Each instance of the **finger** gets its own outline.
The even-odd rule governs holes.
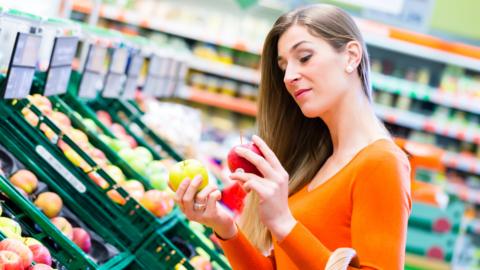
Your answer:
[[[217,207],[217,200],[218,202],[221,198],[221,192],[218,190],[216,190],[209,194],[207,201],[207,205],[205,210],[205,214],[208,215],[212,214],[216,211]]]
[[[260,182],[266,183],[269,181],[264,179],[266,178],[262,178],[256,175],[256,174],[240,172],[235,172],[230,175],[230,179],[241,182],[246,182],[253,179],[260,180],[262,181]]]
[[[217,190],[217,187],[212,185],[209,185],[203,189],[199,192],[197,194],[195,197],[195,202],[200,203],[206,203],[209,195],[216,190]]]
[[[188,209],[194,208],[193,207],[193,201],[199,187],[202,181],[202,179],[200,175],[194,177],[192,181],[190,183],[182,198],[182,204],[183,202],[185,208]]]
[[[274,174],[274,170],[272,166],[261,156],[250,150],[243,147],[236,147],[235,149],[236,153],[250,162],[258,169],[263,176],[268,177],[272,176]]]
[[[190,179],[189,178],[185,178],[180,184],[176,192],[176,193],[175,199],[180,206],[182,203],[182,198],[183,198],[186,191],[189,185],[190,181]]]
[[[267,161],[273,168],[277,170],[282,169],[283,171],[283,167],[275,154],[265,142],[265,141],[258,136],[253,134],[252,139],[255,145],[259,148],[261,152],[264,156]]]
[[[259,197],[260,199],[260,203],[262,202],[270,196],[271,192],[270,193],[271,188],[267,186],[263,183],[257,179],[253,179],[248,181],[243,184],[243,188],[246,190],[255,192]]]

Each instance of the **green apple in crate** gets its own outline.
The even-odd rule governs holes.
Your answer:
[[[169,174],[169,185],[172,190],[176,191],[183,180],[187,179],[187,178],[191,180],[199,174],[202,178],[202,182],[198,190],[200,190],[207,186],[208,182],[208,174],[207,170],[203,164],[199,161],[194,159],[188,159],[177,163],[171,167]]]
[[[15,221],[9,218],[4,217],[0,217],[0,232],[2,232],[6,237],[11,238],[21,238],[21,235],[22,231],[20,225]]]

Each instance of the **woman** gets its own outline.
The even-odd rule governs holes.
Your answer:
[[[409,163],[404,153],[394,144],[385,128],[375,116],[371,103],[371,88],[369,80],[369,63],[366,48],[360,33],[352,19],[341,9],[327,5],[313,5],[286,13],[277,20],[267,37],[263,48],[258,121],[260,137],[254,136],[253,140],[266,158],[239,147],[237,152],[257,166],[264,177],[238,172],[231,174],[233,180],[240,181],[249,193],[247,204],[238,228],[230,215],[217,204],[221,193],[213,187],[208,187],[197,193],[197,189],[201,181],[198,177],[191,181],[184,181],[177,192],[177,200],[187,217],[211,227],[221,239],[224,251],[234,269],[324,269],[332,254],[336,255],[346,247],[352,248],[358,256],[350,265],[351,269],[403,269],[407,223],[411,207],[409,173]]]

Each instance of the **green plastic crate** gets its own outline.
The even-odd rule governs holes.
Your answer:
[[[63,154],[58,147],[47,139],[40,130],[29,125],[18,112],[2,102],[0,106],[0,111],[4,116],[1,120],[0,124],[4,129],[3,135],[10,143],[9,151],[15,154],[18,158],[23,157],[22,163],[30,162],[34,167],[49,168],[58,180],[53,183],[46,183],[50,186],[56,187],[56,192],[65,194],[61,197],[67,197],[72,204],[72,209],[82,213],[85,217],[81,220],[89,219],[92,228],[104,232],[103,238],[131,247],[135,247],[150,233],[156,228],[154,216],[135,201],[129,197],[127,192],[120,187],[101,169],[95,171],[109,183],[110,187],[105,190],[94,184],[82,170],[72,164]],[[79,154],[95,169],[95,163],[76,145],[66,136],[62,135],[59,129],[50,121],[42,116],[42,123],[46,124]],[[40,149],[49,154],[78,180],[73,185],[46,160],[42,156],[38,151]],[[111,188],[115,189],[127,202],[122,206],[112,202],[105,193]],[[42,115],[33,105],[29,107],[35,112]],[[17,104],[17,110],[23,108],[25,104],[21,105]],[[25,101],[16,103],[27,103]]]
[[[70,240],[63,235],[49,220],[45,215],[41,212],[29,201],[20,194],[4,177],[0,176],[0,190],[9,198],[2,203],[3,210],[14,215],[16,220],[22,227],[22,233],[39,240],[44,246],[48,248],[52,256],[62,265],[72,270],[91,269],[98,269],[101,267],[96,264],[77,246]],[[32,225],[37,224],[43,232],[39,233]],[[124,269],[112,267],[108,269]]]

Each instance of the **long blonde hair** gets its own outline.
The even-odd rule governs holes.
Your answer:
[[[273,150],[290,176],[289,185],[289,192],[290,196],[308,184],[334,150],[328,128],[320,118],[308,118],[303,115],[301,110],[288,93],[283,82],[283,74],[277,63],[277,44],[280,37],[291,25],[301,25],[306,27],[311,34],[323,39],[339,52],[343,50],[348,42],[355,40],[362,45],[363,53],[361,62],[357,69],[365,95],[371,100],[371,87],[369,77],[370,72],[368,56],[365,44],[359,30],[353,20],[346,12],[334,6],[323,4],[316,4],[297,9],[287,13],[278,18],[266,38],[262,52],[261,77],[259,99],[259,109],[257,117],[259,134]],[[271,234],[261,222],[257,211],[258,197],[252,193],[248,196],[244,212],[240,220],[240,225],[249,240],[262,252],[267,253],[272,243]]]

